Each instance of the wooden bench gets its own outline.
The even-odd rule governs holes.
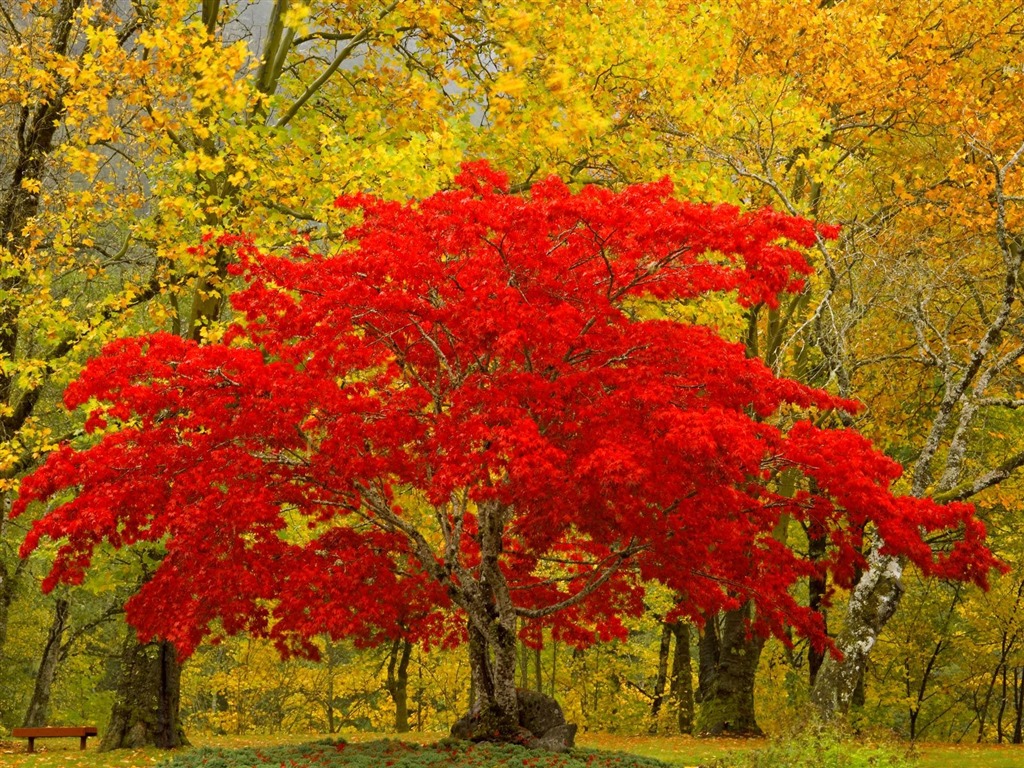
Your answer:
[[[15,738],[28,738],[28,752],[33,754],[35,738],[57,738],[80,737],[80,750],[86,749],[87,737],[96,736],[98,732],[96,727],[92,726],[82,727],[47,727],[25,728],[14,728],[11,735]]]

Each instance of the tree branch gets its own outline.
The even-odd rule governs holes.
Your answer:
[[[518,617],[535,619],[546,617],[563,609],[578,604],[609,580],[625,561],[635,554],[648,549],[650,545],[632,545],[609,556],[613,561],[600,575],[585,586],[577,593],[557,603],[549,605],[543,608],[532,609],[516,607],[515,612]]]
[[[306,89],[290,107],[277,123],[277,127],[285,127],[291,120],[308,100],[319,91],[322,86],[329,80],[342,63],[348,59],[357,47],[371,37],[372,27],[368,26],[352,37],[349,43],[341,50],[323,73],[311,84]],[[397,0],[378,14],[378,20],[381,20],[394,11],[398,4]]]
[[[1024,450],[1010,457],[996,468],[973,479],[946,490],[931,494],[934,500],[941,503],[965,500],[988,488],[998,484],[1012,475],[1014,471],[1024,465]]]

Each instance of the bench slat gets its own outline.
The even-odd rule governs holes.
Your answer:
[[[13,728],[12,733],[13,738],[31,738],[69,737],[94,736],[98,734],[97,728],[92,726],[85,727],[50,727],[28,728]]]

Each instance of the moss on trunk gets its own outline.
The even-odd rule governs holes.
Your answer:
[[[188,745],[179,717],[181,668],[173,645],[164,641],[144,645],[139,643],[133,629],[129,629],[122,650],[120,672],[111,720],[99,746],[102,751],[124,748],[137,748],[148,746],[170,749]]]

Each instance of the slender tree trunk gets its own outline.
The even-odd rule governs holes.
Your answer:
[[[822,573],[808,578],[809,608],[822,616],[823,623],[827,633],[827,613],[823,604],[827,589],[827,579]],[[819,526],[812,526],[808,531],[808,555],[811,560],[817,562],[821,561],[826,555],[827,538],[823,529]],[[825,650],[816,648],[810,644],[808,654],[809,683],[813,688],[816,677],[825,657]]]
[[[1016,643],[1017,636],[1016,632],[1011,634],[1004,630],[1001,641],[1001,647],[1000,660],[992,674],[986,692],[983,703],[979,711],[979,725],[977,743],[981,743],[984,739],[988,713],[996,683],[1001,671],[1005,677],[1008,656]],[[1005,688],[1002,696],[1005,700]],[[1001,705],[1000,712],[1001,717],[1003,707]]]
[[[337,659],[336,645],[329,639],[326,643],[326,655],[327,677],[325,711],[328,727],[328,732],[332,734],[336,733],[338,726],[335,717],[335,670]]]
[[[763,732],[756,721],[754,705],[754,687],[759,659],[764,643],[764,638],[749,633],[749,621],[752,615],[752,606],[749,601],[743,607],[724,613],[719,661],[712,681],[702,696],[698,714],[697,729],[701,735],[717,736],[726,734],[734,736],[762,736]]]
[[[68,626],[70,603],[67,599],[59,598],[55,602],[53,618],[36,675],[33,693],[24,721],[24,727],[41,727],[48,724],[51,694],[64,654],[63,639]]]
[[[917,734],[916,725],[918,716],[920,711],[920,699],[913,696],[912,685],[912,674],[911,665],[909,659],[905,659],[903,666],[905,695],[909,703],[908,712],[909,737],[911,741],[915,741]]]
[[[404,733],[410,730],[408,718],[408,666],[411,655],[412,645],[407,639],[402,638],[394,641],[390,652],[386,687],[395,706],[395,730],[399,733]]]
[[[1015,708],[1014,727],[1012,741],[1015,744],[1021,744],[1024,740],[1024,671],[1019,668],[1014,668],[1014,704]]]
[[[1006,664],[1003,664],[1001,674],[1001,691],[1000,704],[997,715],[997,743],[1002,744],[1004,740],[1004,725],[1003,721],[1007,703],[1007,669]]]
[[[530,656],[528,647],[520,641],[520,667],[519,688],[526,690],[529,680],[529,660]]]
[[[418,650],[418,657],[417,670],[418,682],[415,699],[416,705],[415,714],[416,712],[416,729],[419,733],[423,731],[423,697],[424,691],[422,650]]]
[[[551,645],[552,649],[552,660],[550,684],[550,695],[553,699],[556,697],[557,666],[558,656],[558,646],[557,641],[553,636]]]
[[[328,703],[327,701],[326,711],[328,723],[328,730],[329,734],[333,734],[337,732],[337,726],[335,720],[335,715],[333,703],[334,695],[334,686],[333,679],[330,679],[328,685]]]
[[[658,720],[663,702],[668,678],[668,669],[671,641],[673,632],[672,627],[668,622],[662,622],[662,628],[659,646],[659,652],[657,672],[653,693],[650,714],[649,734],[654,735],[658,730]]]
[[[154,746],[167,749],[188,745],[179,717],[181,668],[174,648],[170,643],[162,641],[144,645],[139,643],[134,629],[129,628],[123,645],[119,678],[110,722],[101,742],[100,750]]]
[[[978,720],[978,733],[976,739],[976,743],[980,743],[984,740],[989,708],[1002,663],[1000,661],[1000,665],[996,667],[991,676],[985,694],[982,704],[977,708]]]
[[[539,693],[543,693],[542,666],[542,650],[539,644],[534,650],[535,682],[535,690]]]
[[[691,734],[694,726],[694,696],[691,677],[690,640],[689,625],[682,621],[677,621],[671,626],[675,640],[670,688],[672,701],[677,713],[677,721],[679,732],[683,734]]]

